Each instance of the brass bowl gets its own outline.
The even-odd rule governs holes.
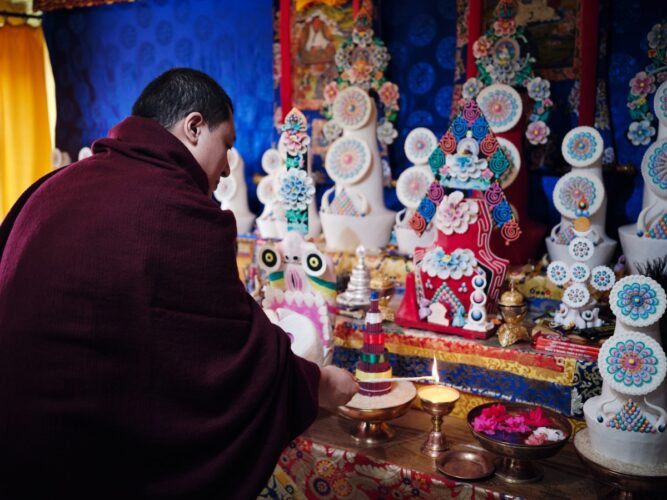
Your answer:
[[[413,385],[408,382],[399,382],[396,384],[410,384],[412,388],[407,388],[407,397],[403,398],[400,403],[385,407],[379,408],[361,408],[350,406],[338,406],[338,413],[344,417],[359,423],[351,429],[350,436],[359,444],[363,446],[374,446],[385,442],[393,438],[395,431],[385,422],[399,417],[403,415],[407,412],[416,396],[417,392]]]
[[[437,460],[436,465],[439,472],[453,479],[461,481],[471,481],[483,479],[492,475],[495,469],[491,460],[485,452],[464,448],[460,448],[455,450],[451,450],[445,453]]]
[[[470,430],[473,435],[486,450],[501,455],[496,460],[496,475],[507,482],[516,483],[539,481],[544,473],[532,462],[553,456],[565,445],[572,435],[572,426],[567,418],[551,410],[542,407],[543,416],[550,418],[552,422],[551,427],[561,430],[566,437],[562,440],[541,445],[532,445],[513,443],[482,433],[474,431],[472,422],[485,409],[497,403],[487,403],[474,408],[468,413],[467,420]],[[528,412],[538,407],[522,403],[503,403],[508,413]]]

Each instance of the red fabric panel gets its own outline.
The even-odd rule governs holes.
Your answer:
[[[598,26],[599,0],[587,0],[581,2],[581,24],[579,27],[579,33],[581,37],[581,63],[580,86],[579,119],[579,126],[594,126],[595,118],[596,86],[596,75],[598,52]]]
[[[293,91],[292,82],[292,64],[291,41],[291,28],[290,24],[291,8],[291,4],[290,0],[280,0],[280,26],[279,31],[280,47],[281,65],[280,88],[281,110],[283,120],[292,108],[292,95]]]
[[[467,50],[466,73],[466,77],[469,78],[475,77],[478,73],[472,48],[475,41],[481,37],[482,33],[482,0],[469,0],[468,5],[469,12],[468,15],[468,43]]]

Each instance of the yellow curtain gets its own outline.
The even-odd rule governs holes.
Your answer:
[[[0,28],[0,222],[22,192],[37,179],[51,170],[51,140],[50,135],[44,60],[45,43],[41,26],[35,28],[27,25],[13,26],[7,24]]]

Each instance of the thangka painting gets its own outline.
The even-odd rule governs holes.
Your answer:
[[[337,69],[334,59],[337,48],[351,35],[353,24],[353,2],[349,0],[314,0],[307,2],[292,2],[292,11],[290,19],[292,63],[293,106],[303,110],[318,110],[324,105],[324,86],[337,77]]]
[[[518,11],[515,19],[518,26],[524,26],[526,35],[529,41],[531,54],[535,59],[535,71],[545,79],[554,80],[575,80],[579,78],[580,58],[580,37],[579,28],[580,0],[519,0],[517,3]],[[494,10],[498,3],[498,0],[484,0],[483,33],[492,25],[494,18]],[[497,30],[502,30],[502,26],[493,26]]]

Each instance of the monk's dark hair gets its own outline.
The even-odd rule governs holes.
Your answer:
[[[188,68],[173,68],[160,75],[148,84],[132,107],[132,115],[152,119],[158,122],[166,129],[170,129],[180,120],[192,112],[200,112],[211,130],[231,118],[233,111],[233,107],[231,99],[222,87],[212,78],[203,72]]]

